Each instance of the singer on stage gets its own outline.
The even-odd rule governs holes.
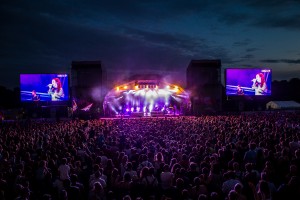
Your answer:
[[[64,93],[61,82],[59,78],[53,78],[52,80],[52,84],[48,84],[49,90],[48,89],[48,94],[52,95],[51,96],[51,100],[54,101],[62,101],[60,100],[64,97]]]

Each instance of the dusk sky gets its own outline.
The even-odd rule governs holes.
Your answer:
[[[258,67],[271,68],[273,72],[273,80],[288,80],[292,78],[300,78],[300,0],[222,0],[218,1],[202,0],[133,0],[107,1],[91,0],[87,1],[71,0],[40,0],[36,1],[32,0],[21,1],[3,0],[0,6],[0,21],[1,25],[0,38],[0,85],[12,88],[19,86],[19,73],[70,73],[71,61],[94,60],[100,60],[108,72],[109,80],[115,82],[129,74],[156,73],[163,75],[184,85],[186,68],[192,59],[221,59],[223,72],[225,68],[246,67]]]

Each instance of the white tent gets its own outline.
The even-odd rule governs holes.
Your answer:
[[[300,104],[294,101],[271,101],[266,104],[266,108],[267,110],[272,109],[300,109]]]

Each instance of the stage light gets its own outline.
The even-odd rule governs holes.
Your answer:
[[[128,87],[129,86],[124,86],[124,89],[127,89]]]
[[[178,86],[175,86],[174,88],[174,92],[178,92],[179,88],[178,90]]]
[[[157,95],[164,97],[170,95],[170,91],[166,89],[159,89],[157,93],[159,94]]]
[[[135,90],[138,90],[139,88],[139,86],[137,85],[135,85]]]
[[[116,90],[119,91],[121,89],[118,87],[116,87]]]
[[[153,108],[153,104],[152,102],[149,106],[149,111],[152,112]]]
[[[147,91],[146,94],[146,98],[147,98],[151,97],[152,93],[152,91]]]
[[[135,111],[134,110],[133,106],[131,109],[131,112]]]
[[[170,85],[167,85],[166,88],[169,89],[170,87]]]

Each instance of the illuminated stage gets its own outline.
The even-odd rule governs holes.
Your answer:
[[[185,91],[180,86],[163,82],[156,80],[135,80],[118,86],[111,90],[105,97],[103,105],[104,113],[105,116],[116,117],[128,116],[133,117],[151,117],[174,116],[184,115],[190,111],[191,105],[189,94]]]

